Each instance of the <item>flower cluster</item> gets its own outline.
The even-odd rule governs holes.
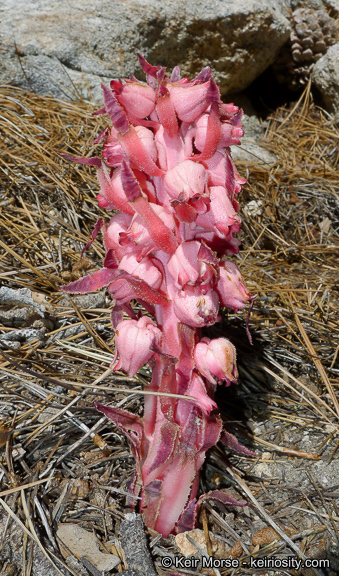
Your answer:
[[[200,338],[201,328],[218,322],[220,307],[243,308],[251,297],[236,266],[224,258],[238,251],[238,241],[234,236],[240,229],[237,195],[245,181],[238,174],[231,157],[229,146],[240,143],[242,111],[232,104],[224,104],[209,68],[205,68],[193,81],[181,77],[177,66],[169,79],[165,68],[151,65],[139,54],[140,65],[146,74],[147,85],[133,78],[111,82],[110,88],[103,86],[104,106],[98,113],[108,113],[112,126],[101,133],[96,141],[103,141],[103,161],[99,158],[76,160],[97,165],[101,193],[97,196],[100,208],[116,211],[108,225],[100,220],[93,235],[102,229],[106,254],[103,269],[61,288],[72,293],[88,292],[106,287],[114,300],[112,320],[115,331],[115,369],[122,369],[132,377],[147,361],[152,369],[151,391],[165,394],[146,396],[143,419],[121,409],[96,405],[129,437],[137,468],[130,490],[134,496],[141,490],[140,510],[145,514],[147,524],[165,535],[193,527],[199,502],[196,498],[198,487],[198,474],[208,449],[219,441],[222,427],[213,398],[216,386],[224,380],[227,385],[237,380],[236,355],[234,347],[227,338]],[[131,300],[137,300],[149,314],[137,316],[130,305]],[[236,503],[221,491],[209,495],[229,504]],[[177,399],[168,393],[189,397]]]

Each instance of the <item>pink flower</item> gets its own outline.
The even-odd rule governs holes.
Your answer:
[[[221,305],[227,307],[232,308],[236,311],[245,307],[246,302],[250,300],[251,296],[245,285],[239,270],[235,264],[231,262],[226,261],[221,263],[220,272],[220,278],[217,285],[216,290],[219,296]]]
[[[186,160],[165,174],[164,182],[165,190],[171,199],[177,199],[179,198],[186,201],[199,197],[203,195],[208,196],[207,187],[207,176],[205,168],[200,164],[190,160]]]
[[[115,91],[116,97],[119,102],[125,109],[130,118],[143,119],[150,115],[154,109],[155,105],[156,94],[152,88],[139,82],[135,82],[127,80],[125,84],[120,83],[115,81],[111,81],[111,87]]]
[[[206,99],[207,93],[210,85],[210,81],[204,82],[206,83],[193,85],[188,83],[179,85],[174,83],[173,85],[168,84],[171,99],[175,110],[180,120],[191,123],[207,108],[209,104]]]
[[[148,316],[144,316],[138,320],[124,320],[117,325],[115,339],[116,353],[120,358],[114,369],[115,370],[122,369],[129,374],[130,377],[133,377],[139,369],[150,359],[153,354],[151,347],[155,344],[160,344],[162,333]]]
[[[222,138],[220,142],[220,147],[225,148],[223,147],[228,147],[235,144],[238,145],[240,144],[240,139],[244,134],[244,130],[239,126],[233,126],[225,122],[222,126]]]
[[[208,231],[213,231],[220,237],[225,237],[228,235],[230,227],[232,226],[235,232],[239,230],[241,221],[234,209],[232,202],[229,197],[226,189],[222,186],[214,186],[210,188],[210,202],[208,211],[204,214],[199,214],[196,219],[196,224]]]
[[[217,261],[212,251],[208,248],[197,241],[183,242],[177,249],[168,262],[167,268],[175,282],[177,288],[181,288],[188,284],[192,285],[201,284],[208,284],[215,278],[216,274]]]
[[[136,132],[142,145],[148,153],[153,162],[156,162],[158,155],[155,141],[153,132],[149,129],[143,126],[136,126],[135,129]]]
[[[156,289],[160,287],[162,280],[162,274],[157,266],[155,265],[156,259],[145,257],[139,262],[133,254],[123,256],[120,262],[119,267],[120,270],[124,270],[129,273],[143,280],[153,288]]]
[[[106,166],[102,165],[97,171],[98,180],[101,187],[100,196],[109,203],[109,209],[117,209],[126,214],[133,215],[135,210],[128,204],[126,196],[122,186],[120,174],[121,170],[120,169],[116,169],[112,177],[109,176]]]
[[[132,76],[128,79],[111,82],[110,87],[102,85],[104,106],[98,113],[107,113],[113,127],[104,129],[93,143],[104,142],[103,158],[72,158],[78,162],[97,166],[100,189],[97,199],[101,208],[120,211],[107,223],[100,217],[85,250],[96,240],[101,229],[106,251],[103,268],[62,288],[69,293],[84,293],[105,288],[114,300],[111,317],[115,330],[115,370],[122,369],[132,377],[148,361],[152,370],[152,379],[147,388],[154,394],[145,395],[143,419],[119,408],[98,406],[128,437],[136,463],[136,470],[129,486],[128,507],[137,503],[147,525],[165,535],[193,528],[200,504],[210,496],[204,495],[198,501],[199,473],[207,450],[218,442],[223,426],[213,397],[217,384],[224,380],[227,385],[237,380],[236,355],[233,345],[225,338],[200,340],[200,329],[220,320],[219,307],[243,308],[251,297],[236,266],[230,262],[219,262],[226,254],[238,252],[239,241],[233,235],[240,230],[239,206],[236,197],[245,181],[239,175],[232,160],[230,146],[238,144],[243,132],[241,125],[242,111],[232,104],[223,104],[210,68],[206,67],[191,81],[187,78],[180,79],[180,69],[176,66],[169,78],[164,67],[152,65],[138,53],[140,65],[146,75],[146,85]],[[218,490],[212,496],[227,505],[241,504]],[[132,300],[138,304],[137,312],[133,309]]]
[[[223,149],[230,146],[234,144],[240,144],[239,138],[243,137],[244,132],[242,128],[238,126],[234,126],[227,122],[224,122],[221,127],[221,137],[218,145],[218,149]],[[208,128],[208,124],[209,114],[202,114],[196,122],[196,131],[194,143],[196,148],[200,151],[203,151],[205,146],[206,142]]]
[[[132,220],[132,216],[126,214],[120,213],[116,213],[111,219],[108,225],[104,231],[104,243],[106,250],[113,249],[115,252],[118,259],[120,260],[129,250],[128,250],[120,245],[120,236],[128,230],[131,224]]]
[[[179,321],[193,327],[209,326],[215,323],[218,315],[219,301],[217,294],[214,290],[209,290],[203,293],[199,287],[187,286],[182,290],[177,292],[173,302],[174,311]]]
[[[194,353],[194,359],[197,367],[201,374],[210,382],[215,384],[224,379],[228,385],[237,380],[238,374],[236,366],[236,350],[232,343],[227,338],[218,338],[210,340],[209,338],[204,338],[195,346]]]
[[[118,165],[121,163],[122,159],[126,157],[121,145],[117,137],[118,132],[113,126],[110,131],[105,140],[104,145],[103,156],[106,161],[106,165],[113,167]]]

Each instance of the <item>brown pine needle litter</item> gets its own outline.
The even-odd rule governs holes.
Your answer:
[[[4,85],[0,89],[0,317],[0,574],[39,574],[38,559],[47,561],[49,574],[75,574],[72,562],[61,554],[55,535],[58,523],[75,523],[96,534],[106,552],[111,552],[125,511],[125,497],[135,465],[124,437],[94,409],[94,400],[121,406],[142,415],[142,393],[151,376],[147,366],[132,379],[108,369],[115,350],[110,320],[111,300],[103,293],[72,297],[59,293],[59,287],[101,267],[104,251],[99,236],[80,261],[80,251],[88,241],[98,216],[96,197],[98,187],[94,168],[62,161],[58,153],[89,157],[97,154],[93,140],[105,126],[105,117],[93,117],[91,105],[43,97]],[[206,552],[222,559],[239,546],[239,569],[217,568],[222,576],[254,573],[245,563],[251,554],[254,558],[293,556],[330,559],[330,572],[320,568],[302,572],[291,569],[287,574],[337,574],[339,563],[339,425],[338,234],[339,218],[338,127],[327,113],[315,106],[308,87],[296,105],[279,109],[266,120],[265,147],[276,155],[276,164],[237,164],[240,173],[249,180],[240,198],[243,218],[242,247],[236,260],[251,292],[258,295],[249,321],[254,346],[249,345],[246,334],[246,313],[228,314],[212,332],[229,337],[239,352],[239,385],[219,389],[217,399],[228,432],[257,454],[257,458],[235,454],[220,445],[209,454],[201,480],[201,492],[223,488],[250,503],[247,508],[234,510],[205,504],[199,523],[206,540]],[[167,574],[160,561],[165,554],[181,555],[173,540],[155,539],[151,551],[157,572]],[[253,536],[266,528],[277,536],[261,545],[252,543]],[[11,548],[11,539],[23,538],[24,553]],[[127,569],[123,559],[116,572]],[[215,537],[221,546],[214,550]]]

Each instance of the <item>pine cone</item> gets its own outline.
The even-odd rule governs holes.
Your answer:
[[[336,42],[337,32],[335,21],[325,11],[305,8],[295,10],[292,14],[291,21],[292,28],[289,40],[282,49],[273,67],[276,76],[279,83],[287,83],[289,88],[293,90],[298,90],[302,88],[307,84],[315,62],[319,59],[327,52],[328,48]]]

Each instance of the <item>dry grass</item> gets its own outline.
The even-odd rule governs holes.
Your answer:
[[[109,401],[142,414],[141,390],[150,373],[144,368],[135,379],[127,379],[123,373],[109,374],[108,367],[113,352],[110,319],[111,302],[103,296],[91,299],[63,297],[57,287],[101,265],[104,251],[98,238],[80,263],[80,251],[87,242],[99,214],[95,198],[97,191],[95,172],[89,167],[70,165],[58,157],[58,152],[90,156],[96,154],[92,141],[104,126],[87,105],[44,98],[10,87],[0,87],[0,191],[0,285],[31,290],[35,301],[46,306],[44,318],[28,315],[20,326],[16,319],[1,325],[0,396],[0,502],[6,514],[0,549],[4,572],[13,562],[12,574],[30,575],[35,561],[30,539],[36,540],[62,573],[74,573],[61,557],[54,533],[58,522],[73,522],[95,531],[109,552],[124,512],[124,498],[134,466],[126,441],[92,407],[95,400]],[[210,453],[202,479],[202,490],[227,487],[251,502],[250,510],[227,515],[224,510],[208,505],[200,518],[208,540],[209,531],[231,548],[240,539],[242,559],[282,554],[315,557],[330,556],[334,572],[339,539],[338,386],[338,234],[338,130],[327,114],[313,106],[308,90],[292,110],[280,109],[270,118],[266,136],[266,147],[278,156],[275,166],[239,166],[240,172],[249,178],[241,200],[244,214],[243,245],[237,262],[251,291],[259,294],[249,322],[255,346],[248,345],[245,334],[245,316],[229,314],[215,331],[229,335],[239,350],[240,386],[223,390],[218,399],[228,429],[257,451],[258,459],[230,455],[220,446]],[[16,520],[25,528],[20,567],[15,559],[9,560],[8,540]],[[163,552],[179,554],[170,541],[155,540],[151,549],[157,566]],[[276,539],[255,545],[251,536],[266,526],[274,527]],[[245,565],[236,571],[220,569],[221,574],[253,574]],[[301,571],[302,575],[326,573]],[[30,337],[22,329],[31,328]]]

